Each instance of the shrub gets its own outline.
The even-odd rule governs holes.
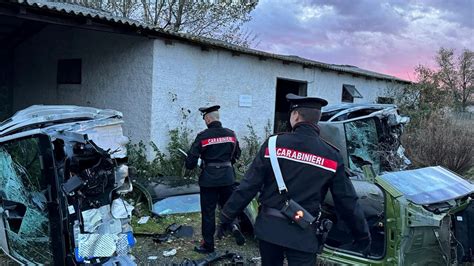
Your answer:
[[[253,160],[257,154],[264,140],[271,135],[271,123],[269,119],[264,128],[265,134],[265,138],[260,138],[257,134],[251,121],[247,124],[247,128],[249,132],[249,134],[241,138],[240,144],[242,152],[240,157],[238,161],[237,161],[235,165],[237,180],[240,180],[248,169]]]
[[[164,183],[177,186],[195,183],[197,179],[197,169],[191,171],[186,170],[184,156],[178,149],[179,148],[188,151],[192,141],[190,137],[191,130],[184,128],[178,128],[169,131],[170,140],[166,148],[167,152],[166,154],[160,151],[156,144],[151,141],[148,146],[141,141],[136,144],[132,144],[128,145],[128,164],[136,169],[136,177],[139,182],[143,182],[152,181]],[[152,148],[152,153],[149,155],[149,149]],[[148,155],[153,159],[148,161]]]
[[[164,156],[153,142],[149,143],[148,147],[142,140],[138,143],[134,144],[130,144],[127,146],[128,154],[128,166],[136,169],[136,177],[141,180],[146,180],[153,177],[161,176],[160,162]],[[153,153],[152,157],[155,158],[151,161],[147,159],[148,150],[151,146]]]
[[[415,167],[421,167],[439,165],[443,166],[461,175],[466,173],[474,165],[474,130],[471,123],[464,120],[460,120],[446,114],[442,114],[438,112],[422,119],[414,126],[408,127],[403,138],[403,142],[407,152],[408,156],[413,162]]]

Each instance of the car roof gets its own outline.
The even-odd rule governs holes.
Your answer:
[[[91,107],[85,107],[70,105],[33,105],[16,113],[10,118],[0,123],[0,137],[1,137],[27,130],[45,128],[55,125],[77,121],[104,119],[115,117],[118,118],[122,118],[122,113],[114,110],[106,109],[99,109]]]
[[[335,111],[339,110],[356,109],[366,109],[364,108],[371,109],[382,109],[398,107],[396,105],[392,104],[383,104],[363,103],[339,103],[337,104],[331,104],[326,106],[322,108],[322,113],[332,112]]]
[[[321,122],[328,122],[337,121],[344,117],[348,117],[347,115],[352,113],[351,117],[353,118],[354,115],[359,116],[363,116],[372,113],[379,112],[379,111],[383,112],[387,111],[392,112],[397,110],[397,106],[393,104],[382,104],[360,103],[341,103],[337,104],[332,104],[322,108],[322,113]],[[355,113],[358,112],[359,114]]]

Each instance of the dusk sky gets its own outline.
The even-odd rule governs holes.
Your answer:
[[[321,1],[291,0],[260,0],[256,8],[251,14],[253,18],[246,26],[258,35],[259,42],[255,49],[281,54],[294,55],[328,63],[352,65],[409,80],[415,80],[414,69],[419,64],[434,66],[434,56],[439,47],[454,48],[458,53],[467,48],[474,51],[474,0],[428,0],[424,1],[348,0]]]

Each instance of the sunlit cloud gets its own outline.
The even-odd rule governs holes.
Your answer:
[[[359,67],[407,79],[414,79],[413,69],[420,64],[434,66],[433,56],[440,47],[449,47],[457,50],[468,49],[474,50],[474,1],[439,1],[435,0],[419,1],[389,1],[369,0],[347,1],[343,0],[325,1],[316,0],[312,1],[283,0],[279,1],[261,0],[252,14],[253,19],[247,26],[258,35],[260,42],[256,48],[275,53],[295,55],[329,63],[355,65]]]

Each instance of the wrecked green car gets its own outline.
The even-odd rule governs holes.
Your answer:
[[[351,249],[353,240],[347,227],[337,216],[334,211],[332,198],[329,192],[323,206],[322,217],[329,218],[335,223],[328,236],[323,252],[318,258],[327,264],[378,265],[450,265],[473,261],[474,237],[474,186],[459,176],[442,167],[431,167],[413,170],[404,170],[411,163],[405,155],[400,140],[404,125],[410,120],[399,115],[395,105],[369,104],[340,104],[324,107],[320,124],[322,137],[338,146],[344,158],[348,174],[351,178],[370,228],[372,239],[371,250],[367,258]]]

